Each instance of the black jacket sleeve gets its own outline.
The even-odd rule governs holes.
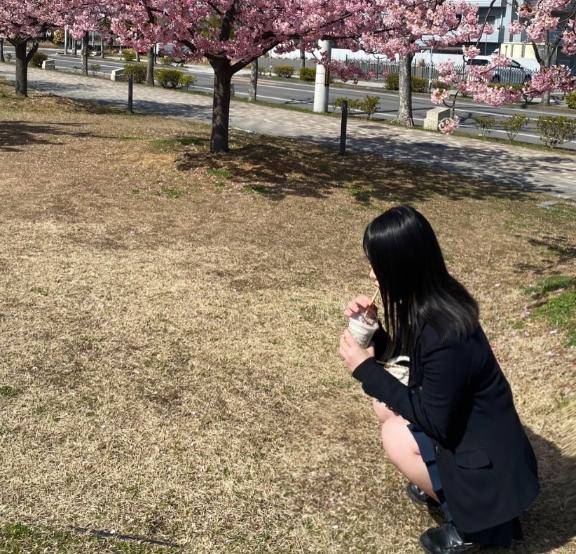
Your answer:
[[[378,364],[374,358],[367,359],[354,370],[353,376],[361,382],[364,390],[367,394],[385,403],[393,410],[409,421],[420,426],[426,434],[435,439],[442,445],[448,448],[451,442],[450,438],[458,426],[458,420],[455,416],[465,395],[469,379],[468,364],[468,355],[465,347],[457,343],[442,345],[437,344],[427,348],[423,343],[421,365],[423,379],[421,387],[409,388],[399,381]]]

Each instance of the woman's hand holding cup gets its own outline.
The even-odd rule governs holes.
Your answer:
[[[346,307],[344,311],[344,315],[348,318],[354,317],[364,313],[368,310],[368,314],[374,319],[378,318],[377,317],[377,308],[373,302],[371,298],[365,295],[359,295],[349,302]]]

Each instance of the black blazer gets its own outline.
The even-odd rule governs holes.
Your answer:
[[[536,458],[515,409],[511,389],[499,366],[481,326],[464,341],[449,340],[442,343],[439,335],[430,324],[424,324],[417,334],[414,347],[410,357],[410,379],[407,387],[390,374],[372,357],[358,366],[353,373],[367,394],[383,402],[407,420],[420,426],[434,443],[441,482],[447,502],[458,530],[471,533],[504,523],[518,516],[531,505],[540,490]],[[382,341],[386,339],[386,333],[378,333],[376,351],[382,351]]]

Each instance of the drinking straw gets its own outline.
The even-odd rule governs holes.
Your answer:
[[[368,305],[363,313],[362,312],[361,319],[365,322],[363,323],[367,323],[366,317],[365,316],[367,313],[369,309],[369,308],[373,306],[377,296],[379,292],[380,292],[378,288],[377,288],[371,300],[369,305]]]

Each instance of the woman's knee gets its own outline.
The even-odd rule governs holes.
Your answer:
[[[373,398],[372,401],[374,411],[378,418],[380,424],[383,424],[392,417],[397,415],[391,410],[383,403]]]

